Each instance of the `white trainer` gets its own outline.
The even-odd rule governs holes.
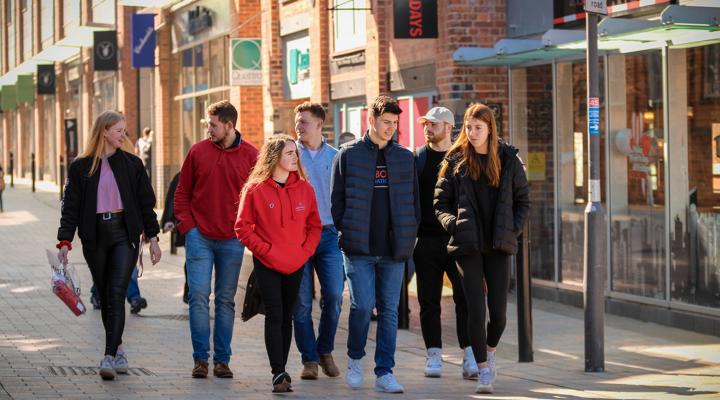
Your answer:
[[[377,378],[375,386],[375,390],[379,392],[390,393],[404,393],[404,388],[397,381],[393,374],[389,373]]]
[[[463,364],[463,370],[462,375],[464,379],[473,380],[477,380],[479,375],[478,367],[471,346],[467,346],[464,351]]]
[[[489,394],[493,392],[492,378],[491,373],[489,368],[481,368],[479,372],[479,376],[478,383],[476,387],[476,393],[480,393]]]
[[[357,389],[362,387],[363,383],[363,369],[361,360],[357,360],[350,358],[348,360],[348,366],[346,374],[346,383],[353,389]]]
[[[429,348],[427,351],[426,365],[425,366],[424,373],[426,377],[441,377],[442,371],[442,348]]]

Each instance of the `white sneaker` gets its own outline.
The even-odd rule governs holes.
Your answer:
[[[346,383],[353,389],[357,389],[362,387],[363,383],[363,370],[361,360],[357,360],[350,358],[348,360],[348,366],[346,374]]]
[[[397,381],[393,374],[389,373],[377,378],[375,385],[375,390],[379,392],[392,393],[404,393],[404,388]]]
[[[492,351],[494,352],[488,352],[487,355],[487,360],[488,368],[489,368],[491,372],[492,382],[494,383],[497,377],[496,355],[496,351]]]
[[[426,377],[441,377],[442,371],[442,348],[429,348],[427,351],[426,365],[425,368],[424,373]]]
[[[100,364],[100,369],[99,374],[103,380],[113,380],[116,376],[116,372],[114,368],[114,357],[109,355],[105,355]]]
[[[479,373],[477,363],[475,359],[473,351],[471,346],[467,346],[464,351],[463,364],[463,370],[462,374],[464,379],[477,380]]]
[[[118,350],[114,359],[113,364],[114,369],[117,374],[127,374],[129,365],[128,366],[128,361],[124,352],[119,352]]]
[[[479,372],[479,376],[478,383],[476,387],[476,393],[482,393],[489,394],[493,392],[492,379],[491,373],[489,368],[481,368]]]

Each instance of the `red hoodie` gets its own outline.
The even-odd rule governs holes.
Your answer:
[[[271,179],[249,187],[241,201],[235,225],[235,231],[238,238],[265,266],[284,274],[290,274],[301,268],[314,252],[320,240],[322,229],[313,188],[307,181],[300,179],[297,172],[291,172],[284,188]]]
[[[211,240],[226,240],[234,237],[233,223],[238,209],[238,196],[256,162],[258,150],[247,141],[242,140],[239,146],[224,149],[209,139],[197,143],[191,147],[181,169],[179,180],[174,199],[175,214],[178,220],[180,233],[184,235],[194,227],[197,227],[202,235]]]

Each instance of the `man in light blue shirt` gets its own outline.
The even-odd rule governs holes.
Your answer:
[[[318,379],[318,365],[328,377],[339,377],[339,370],[333,360],[332,353],[341,309],[344,286],[344,270],[343,259],[338,244],[338,232],[333,223],[330,200],[332,165],[337,150],[328,144],[322,136],[322,128],[326,112],[321,104],[306,102],[295,107],[295,128],[297,135],[301,163],[314,190],[323,227],[321,240],[314,254],[304,266],[304,273],[293,317],[296,344],[302,356],[303,368],[300,379]],[[313,286],[313,270],[317,273],[321,290],[321,315],[317,338],[314,330],[312,316]]]

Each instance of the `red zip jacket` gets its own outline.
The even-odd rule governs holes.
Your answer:
[[[291,172],[284,188],[271,179],[248,188],[242,199],[235,224],[235,231],[239,240],[267,267],[284,274],[290,274],[301,268],[314,252],[319,243],[322,229],[315,196],[311,185],[306,181],[300,179],[297,172]]]
[[[238,196],[256,162],[258,150],[247,141],[242,140],[239,146],[224,149],[209,139],[197,143],[191,147],[181,169],[179,180],[174,199],[175,214],[179,222],[178,228],[183,236],[194,227],[197,227],[202,235],[211,240],[226,240],[234,237],[233,223],[238,209]]]

